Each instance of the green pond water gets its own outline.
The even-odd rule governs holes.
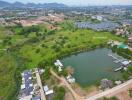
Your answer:
[[[108,53],[112,53],[112,51],[111,50],[106,48],[101,48],[103,49],[97,49],[92,51],[80,53],[76,55],[72,55],[64,58],[60,61],[63,63],[64,67],[70,66],[74,68],[74,72],[73,76],[75,77],[77,83],[78,83],[82,86],[88,86],[94,84],[98,81],[104,78],[112,79],[116,79],[120,78],[120,72],[114,72],[114,70],[120,66],[119,64],[115,63],[114,63],[112,58],[108,56]]]

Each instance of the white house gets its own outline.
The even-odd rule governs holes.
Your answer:
[[[68,75],[67,78],[66,78],[69,83],[75,83],[75,78],[70,75]]]
[[[45,93],[45,95],[49,95],[54,93],[53,90],[49,90],[48,84],[47,86],[46,84],[43,88]]]
[[[55,66],[56,66],[58,67],[58,71],[61,72],[62,70],[63,65],[62,64],[60,61],[61,60],[56,60],[55,64],[54,62]]]

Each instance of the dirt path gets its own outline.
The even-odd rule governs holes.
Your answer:
[[[36,72],[37,83],[40,88],[41,98],[41,100],[46,100],[46,99],[43,89],[40,76],[37,68],[35,72]]]
[[[52,75],[56,77],[57,79],[61,81],[63,85],[67,87],[70,91],[75,99],[76,100],[84,100],[84,98],[80,96],[74,91],[69,83],[68,83],[64,77],[60,77],[51,69],[50,71]]]
[[[124,83],[113,88],[100,93],[92,96],[84,97],[79,96],[72,88],[70,84],[68,83],[64,77],[60,77],[52,70],[50,70],[51,74],[57,78],[57,79],[61,81],[63,85],[67,87],[70,91],[75,99],[76,100],[96,100],[106,96],[106,97],[110,97],[114,96],[119,93],[123,91],[125,91],[131,88],[132,88],[132,79]]]

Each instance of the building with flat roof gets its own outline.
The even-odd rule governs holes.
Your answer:
[[[76,22],[75,25],[77,28],[86,28],[84,29],[88,28],[98,31],[103,31],[108,30],[106,31],[111,31],[119,27],[119,24],[117,23],[112,22],[108,21],[106,22],[97,23],[85,22]]]
[[[27,99],[29,98],[32,97],[34,86],[33,88],[32,77],[32,72],[28,70],[25,70],[22,74],[21,72],[22,78],[22,82],[21,89],[19,95],[20,100],[24,100],[26,99],[23,99],[27,97],[28,98],[25,100],[29,100],[31,99]]]

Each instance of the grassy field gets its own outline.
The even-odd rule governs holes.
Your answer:
[[[16,85],[14,80],[14,76],[16,67],[16,64],[13,58],[9,55],[6,54],[0,58],[0,100],[8,100],[9,98],[10,97],[11,97],[13,92],[15,91]]]
[[[23,64],[25,69],[26,68],[32,68],[37,67],[40,62],[45,62],[45,64],[53,64],[53,61],[58,58],[71,53],[71,52],[75,52],[86,49],[90,49],[95,48],[99,45],[105,45],[109,39],[124,41],[125,39],[118,37],[114,35],[109,32],[97,32],[92,30],[82,29],[75,29],[75,27],[73,27],[73,23],[70,22],[72,21],[65,21],[67,22],[57,24],[57,27],[60,27],[60,30],[52,30],[46,29],[45,25],[39,25],[40,29],[40,30],[36,32],[32,32],[32,31],[25,36],[26,35],[20,34],[22,35],[16,34],[21,31],[21,28],[14,28],[14,32],[10,35],[6,33],[11,31],[7,29],[9,28],[0,27],[0,49],[3,49],[12,48],[12,51],[7,53],[6,51],[0,51],[0,100],[8,100],[14,91],[16,91],[16,86],[14,78],[14,75],[16,71],[16,68],[18,68],[18,63],[15,57],[16,56],[10,55],[13,53],[23,58],[24,59],[21,63],[19,67]]]
[[[32,44],[30,42],[28,45],[28,43],[21,47],[20,52],[19,52],[21,55],[29,60],[26,65],[29,69],[30,68],[37,66],[38,63],[42,61],[48,61],[46,62],[52,61],[65,54],[78,50],[86,48],[92,48],[102,44],[106,44],[109,39],[123,41],[125,40],[119,37],[115,36],[108,32],[96,32],[92,30],[83,29],[79,29],[75,31],[68,30],[64,29],[65,30],[61,29],[63,30],[57,31],[56,30],[55,34],[47,36],[42,40]]]

